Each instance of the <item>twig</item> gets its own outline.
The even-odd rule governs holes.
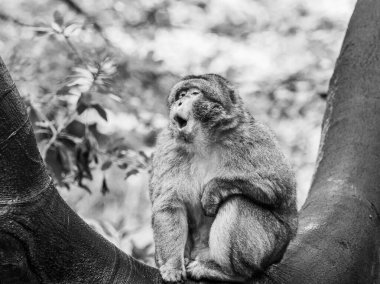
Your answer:
[[[13,22],[14,23],[17,25],[24,27],[30,28],[34,30],[42,32],[46,32],[51,31],[51,28],[49,27],[38,26],[30,24],[25,23],[11,16],[0,12],[0,20]]]
[[[71,41],[68,36],[62,34],[67,44],[71,49],[76,56],[81,62],[83,64],[85,64],[85,61],[81,54],[80,54],[78,50]]]
[[[51,27],[36,26],[34,25],[25,23],[13,17],[0,12],[0,20],[13,22],[14,23],[19,26],[24,27],[30,28],[38,32],[51,32],[53,31]],[[65,35],[61,32],[55,31],[55,33],[61,34],[64,38],[67,44],[73,52],[78,59],[84,64],[85,62],[84,58],[81,55],[77,49],[73,44],[67,35]]]
[[[91,23],[92,23],[94,28],[108,45],[112,45],[112,44],[106,35],[105,35],[103,27],[98,23],[95,17],[90,15],[86,12],[77,4],[72,0],[57,0],[64,3],[70,8],[78,14],[82,15],[83,16]]]
[[[49,128],[50,128],[52,133],[52,137],[49,140],[45,146],[41,151],[41,155],[44,161],[45,161],[47,153],[47,152],[49,149],[53,144],[56,140],[58,136],[58,133],[56,129],[51,122],[50,124],[49,122]]]

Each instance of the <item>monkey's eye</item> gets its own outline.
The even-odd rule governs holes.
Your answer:
[[[214,103],[211,105],[211,109],[215,110],[216,109],[220,109],[223,107],[218,103]]]
[[[187,92],[183,91],[178,94],[177,95],[176,100],[180,99],[186,95],[186,93]]]

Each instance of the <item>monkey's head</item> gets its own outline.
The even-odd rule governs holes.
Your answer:
[[[222,137],[222,134],[232,130],[238,126],[245,115],[242,105],[242,100],[231,83],[221,76],[213,74],[207,74],[198,76],[191,75],[183,78],[173,87],[168,97],[169,115],[170,121],[169,128],[173,136],[179,143],[190,144],[200,142],[205,142],[214,141]]]

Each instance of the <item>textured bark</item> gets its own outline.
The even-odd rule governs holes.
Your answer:
[[[290,245],[281,263],[273,266],[259,282],[266,283],[380,283],[380,186],[380,0],[359,0],[349,26],[330,86],[317,167],[310,193],[300,213],[300,227],[296,238]],[[122,252],[93,231],[65,204],[52,184],[37,149],[32,129],[23,103],[2,61],[0,59],[0,283],[162,283],[158,271],[141,263]]]
[[[8,73],[2,60],[0,58],[0,283],[161,283],[158,271],[139,262],[122,252],[94,231],[74,212],[67,205],[61,198],[47,173],[37,148],[31,124],[27,116],[25,107]]]
[[[380,202],[380,76],[380,1],[359,0],[350,22],[329,88],[327,106],[323,121],[323,128],[316,170],[308,197],[300,212],[299,231],[295,240],[290,245],[282,262],[270,270],[269,275],[279,283],[380,283],[380,220],[379,216]]]

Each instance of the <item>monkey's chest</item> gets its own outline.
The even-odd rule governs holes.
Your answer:
[[[204,186],[216,175],[215,163],[216,163],[213,159],[201,158],[196,157],[188,164],[186,168],[183,172],[185,174],[181,181],[181,186],[177,189],[179,190],[179,194],[187,206],[189,211],[190,211],[191,215],[202,215],[201,200],[202,195]]]
[[[186,170],[186,176],[182,180],[182,184],[179,188],[179,193],[186,206],[189,230],[189,240],[191,244],[191,248],[192,254],[197,254],[196,252],[208,246],[209,232],[215,217],[208,217],[204,214],[201,203],[201,199],[204,186],[217,174],[216,163],[212,158],[208,159],[200,159],[194,159],[188,166]]]
[[[211,226],[215,218],[206,216],[203,211],[201,203],[202,184],[198,184],[196,181],[192,183],[192,195],[187,195],[184,200],[186,205],[188,226],[188,234],[187,249],[190,259],[195,259],[198,254],[208,247],[209,237]],[[190,185],[191,183],[187,184]]]

